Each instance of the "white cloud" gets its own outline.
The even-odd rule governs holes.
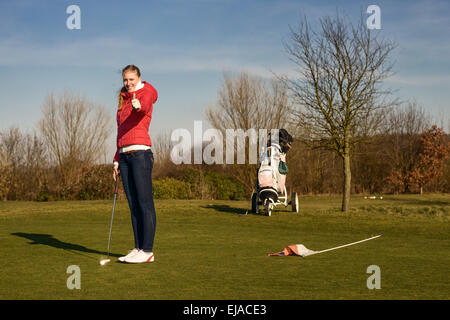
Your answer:
[[[97,38],[93,39],[80,41],[66,42],[51,45],[40,43],[31,43],[25,40],[14,39],[0,40],[0,46],[2,49],[0,53],[0,64],[4,66],[25,66],[29,65],[36,66],[78,66],[107,65],[120,55],[119,53],[127,49],[127,43],[121,39],[109,38]]]
[[[433,75],[431,74],[425,75],[411,75],[393,76],[386,80],[387,82],[404,85],[419,86],[431,86],[446,85],[450,84],[450,75]]]
[[[184,47],[151,45],[145,45],[120,38],[106,37],[91,39],[81,40],[70,42],[61,42],[51,45],[40,43],[32,43],[22,39],[6,39],[0,40],[0,66],[51,66],[110,67],[115,68],[124,61],[138,61],[141,66],[155,71],[166,72],[204,71],[209,72],[237,71],[246,70],[252,74],[267,78],[272,78],[272,71],[278,74],[293,74],[288,64],[288,59],[280,52],[274,58],[273,53],[258,47],[224,46]],[[282,61],[287,61],[276,64],[276,60]]]

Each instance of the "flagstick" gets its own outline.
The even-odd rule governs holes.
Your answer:
[[[378,235],[376,236],[362,240],[355,242],[351,243],[336,247],[324,250],[319,251],[315,251],[312,253],[311,253],[307,255],[311,255],[325,252],[338,249],[349,246],[363,242],[368,241],[379,237],[382,235]]]

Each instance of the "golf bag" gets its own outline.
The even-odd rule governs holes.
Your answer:
[[[260,165],[258,170],[257,189],[259,192],[261,198],[261,193],[264,194],[263,198],[268,197],[272,198],[276,202],[278,198],[278,193],[283,193],[285,188],[286,174],[289,172],[286,164],[286,154],[291,147],[293,140],[292,136],[284,129],[277,130],[277,135],[271,135],[270,133],[266,149],[260,160]]]
[[[267,215],[270,215],[272,208],[278,204],[283,204],[287,207],[287,193],[285,184],[286,182],[286,176],[288,172],[288,168],[286,162],[286,153],[290,150],[293,140],[292,136],[284,129],[280,129],[271,134],[269,134],[267,146],[265,147],[260,155],[260,163],[257,174],[256,191],[252,197],[252,212],[259,212],[258,206],[260,203],[264,205]],[[280,199],[285,201],[281,202],[280,203]]]

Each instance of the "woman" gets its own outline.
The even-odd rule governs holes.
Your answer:
[[[134,248],[126,256],[120,257],[118,261],[129,263],[154,262],[153,247],[156,225],[156,217],[152,192],[152,182],[153,154],[150,148],[152,144],[148,131],[152,116],[153,105],[157,99],[157,92],[153,86],[146,82],[141,80],[141,74],[139,68],[133,65],[128,65],[122,70],[123,86],[119,95],[119,101],[117,115],[118,132],[117,137],[117,151],[114,158],[114,168],[113,177],[115,182],[120,171],[124,189],[131,213],[131,218],[135,241]]]

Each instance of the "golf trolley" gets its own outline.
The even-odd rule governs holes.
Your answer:
[[[259,213],[259,205],[263,206],[265,215],[270,216],[273,210],[276,206],[283,205],[286,207],[290,204],[293,212],[299,212],[299,204],[297,192],[291,192],[291,201],[288,201],[288,194],[285,184],[288,171],[286,163],[286,153],[291,148],[291,144],[293,140],[292,136],[284,129],[280,129],[277,136],[274,137],[269,134],[269,142],[260,157],[260,164],[258,169],[256,185],[255,186],[256,192],[253,192],[251,201],[252,209],[252,213]]]

